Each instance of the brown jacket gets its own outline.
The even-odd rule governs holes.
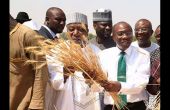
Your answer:
[[[42,39],[39,34],[35,31],[34,31],[27,27],[18,23],[15,27],[10,33],[10,110],[21,110],[36,109],[44,109],[45,90],[46,84],[48,77],[47,71],[48,73],[48,71],[46,66],[40,69],[35,69],[36,66],[40,65],[40,63],[32,64],[24,64],[27,59],[32,59],[36,60],[40,58],[39,56],[33,55],[27,52],[25,52],[25,47],[38,45],[38,40],[43,40],[43,36]]]

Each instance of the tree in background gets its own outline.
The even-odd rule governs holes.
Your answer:
[[[90,34],[89,32],[88,37],[89,40],[97,36],[91,33]]]
[[[62,39],[67,40],[68,38],[67,39],[67,34],[66,33],[68,32],[62,32],[59,36],[59,38],[64,38]]]

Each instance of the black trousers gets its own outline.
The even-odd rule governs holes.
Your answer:
[[[104,92],[100,92],[99,95],[100,100],[101,110],[104,110],[105,105],[104,102]]]
[[[146,106],[144,102],[145,101],[138,101],[140,102],[128,103],[127,103],[126,107],[122,108],[121,110],[146,110]],[[105,105],[104,110],[112,110],[112,107],[113,109],[114,110],[118,110],[115,105],[114,108],[113,107],[113,105]],[[128,108],[129,109],[127,109],[127,108]]]

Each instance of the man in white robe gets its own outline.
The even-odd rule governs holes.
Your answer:
[[[46,96],[46,110],[100,110],[100,106],[99,93],[97,92],[93,92],[90,87],[85,81],[85,78],[83,77],[83,73],[79,71],[74,71],[74,76],[72,76],[64,77],[63,73],[66,72],[62,63],[61,62],[55,63],[49,63],[54,61],[52,60],[58,60],[55,57],[47,55],[48,67],[50,75],[50,80],[47,87]],[[69,34],[72,40],[81,45],[91,46],[90,47],[97,53],[101,50],[93,44],[86,44],[86,41],[82,40],[80,36],[84,35],[87,36],[88,34],[87,16],[83,14],[79,13],[73,13],[68,20],[67,25],[67,31]],[[86,29],[82,28],[82,23],[85,24]]]

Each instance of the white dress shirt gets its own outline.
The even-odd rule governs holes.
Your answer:
[[[131,46],[126,50],[125,49],[126,55],[125,53],[126,65],[126,82],[121,82],[121,89],[119,93],[128,95],[127,96],[127,102],[137,102],[143,100],[147,100],[148,97],[146,92],[145,88],[149,80],[150,68],[150,57],[148,52],[142,49]],[[117,47],[111,47],[113,48],[106,49],[100,52],[99,53],[99,57],[103,70],[107,73],[108,79],[109,80],[113,81],[117,81],[117,75],[118,61],[120,54],[121,50]],[[114,104],[114,102],[109,94],[106,92],[104,96],[104,102],[106,105],[109,104]]]
[[[159,45],[155,43],[151,42],[151,45],[149,47],[143,48],[141,48],[149,52],[150,53],[156,49],[159,48]],[[139,47],[138,43],[139,42],[135,41],[133,43],[132,41],[132,46],[134,46],[140,48],[142,47]]]
[[[65,83],[64,84],[63,69],[63,65],[61,62],[57,62],[56,60],[57,60],[55,56],[54,58],[53,55],[48,55],[46,56],[47,60],[47,63],[50,75],[50,80],[47,86],[46,93],[46,100],[45,98],[46,104],[46,110],[56,110],[54,109],[61,110],[100,110],[100,106],[99,93],[95,92],[92,92],[88,85],[85,82],[85,80],[82,74],[82,72],[78,71],[77,70],[74,74],[74,76],[69,76],[69,77]],[[99,52],[100,50],[99,48],[93,45],[89,44],[90,47],[96,52],[96,51]],[[56,61],[56,62],[52,62],[55,61]]]

